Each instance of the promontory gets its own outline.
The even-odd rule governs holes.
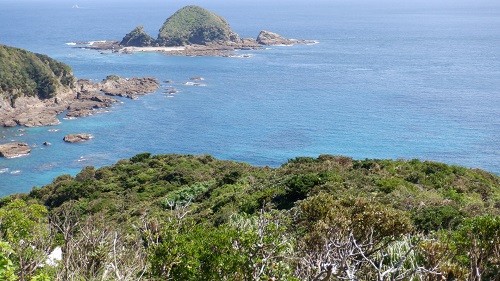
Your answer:
[[[24,126],[30,127],[56,125],[60,122],[57,118],[58,114],[67,111],[67,117],[82,117],[91,115],[101,108],[109,107],[118,100],[109,96],[121,96],[133,98],[139,95],[154,92],[159,88],[159,83],[156,78],[133,78],[127,79],[112,75],[97,83],[89,80],[79,80],[73,75],[71,67],[55,60],[45,55],[33,53],[22,49],[0,45],[0,125],[5,127]]]

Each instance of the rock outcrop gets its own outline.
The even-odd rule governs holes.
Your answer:
[[[140,95],[151,93],[159,89],[159,82],[154,78],[131,78],[129,79],[117,77],[112,81],[106,79],[99,83],[95,83],[89,80],[78,80],[73,91],[63,92],[59,93],[56,98],[41,100],[36,97],[19,97],[14,108],[4,99],[0,99],[0,126],[8,127],[21,126],[31,127],[56,125],[60,123],[56,116],[61,113],[67,111],[66,117],[82,117],[93,115],[97,110],[110,107],[118,100],[107,95],[135,98]]]
[[[262,45],[286,45],[303,44],[314,43],[314,41],[304,40],[302,40],[288,39],[276,33],[264,30],[259,33],[256,42]]]
[[[0,145],[0,157],[10,158],[14,158],[22,156],[29,155],[31,151],[30,147],[25,143],[19,142],[13,142],[9,143]]]
[[[151,46],[151,45],[155,40],[145,32],[143,27],[142,26],[138,26],[133,30],[125,36],[119,44],[119,45],[124,46],[139,46],[137,47]]]
[[[138,96],[154,92],[159,89],[159,83],[157,79],[149,77],[141,78],[123,78],[113,75],[108,77],[97,85],[103,93],[107,95],[124,97],[131,98],[135,98]]]
[[[82,133],[78,134],[72,134],[66,135],[63,139],[65,142],[74,143],[84,142],[89,140],[93,138],[94,137],[90,134]]]

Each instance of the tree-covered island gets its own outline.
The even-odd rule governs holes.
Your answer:
[[[95,42],[89,47],[96,49],[106,49],[126,53],[138,51],[146,51],[163,52],[176,55],[217,56],[227,56],[231,55],[233,51],[243,49],[258,49],[263,46],[274,45],[284,45],[305,44],[314,43],[313,41],[288,39],[281,36],[275,33],[263,30],[259,34],[256,39],[252,38],[242,38],[230,28],[230,26],[224,18],[214,13],[199,6],[191,5],[182,8],[169,17],[160,28],[156,39],[145,32],[143,26],[139,26],[135,28],[130,32],[120,41],[115,41]]]

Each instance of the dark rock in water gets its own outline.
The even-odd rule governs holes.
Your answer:
[[[27,155],[32,151],[28,145],[29,144],[18,142],[12,142],[6,144],[0,145],[0,155],[1,157],[10,158],[14,158]]]
[[[49,142],[44,142],[43,145],[45,146],[49,146],[52,144]]]
[[[177,93],[177,89],[176,89],[172,87],[166,87],[164,93],[167,94],[173,94]]]
[[[63,139],[65,142],[74,143],[82,142],[90,140],[90,139],[94,137],[90,134],[81,133],[79,134],[72,134],[66,135]]]
[[[191,79],[189,80],[197,81],[201,81],[206,80],[202,77],[192,77],[188,79]]]

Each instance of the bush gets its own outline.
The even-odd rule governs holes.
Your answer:
[[[450,206],[432,206],[413,212],[412,219],[414,224],[418,229],[428,233],[432,231],[436,231],[442,229],[454,229],[460,222],[463,216],[460,211]]]

